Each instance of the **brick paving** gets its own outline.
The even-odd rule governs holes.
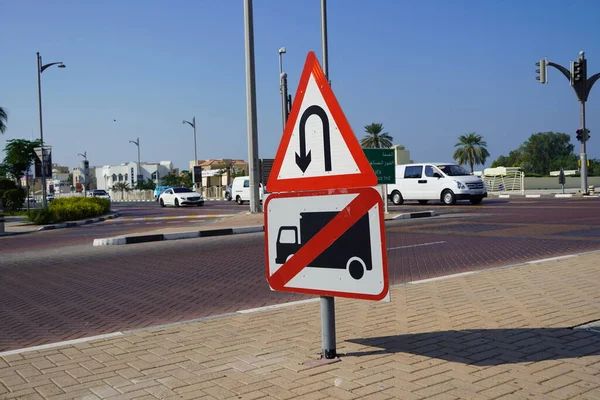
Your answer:
[[[599,252],[523,266],[484,271],[476,274],[393,287],[389,303],[336,299],[337,345],[340,361],[326,366],[308,367],[303,362],[317,359],[320,351],[319,303],[309,303],[191,323],[127,332],[123,336],[42,350],[0,356],[0,399],[112,399],[521,399],[600,399],[600,333],[571,328],[600,318],[600,273]]]

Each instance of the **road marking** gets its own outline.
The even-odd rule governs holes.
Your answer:
[[[53,348],[90,341],[110,338],[136,332],[167,328],[172,326],[223,318],[240,314],[245,314],[273,309],[281,308],[310,303],[320,302],[320,298],[309,299],[243,310],[239,310],[234,312],[203,317],[170,323],[150,326],[137,329],[126,330],[102,335],[93,336],[77,339],[52,343],[48,344],[0,352],[0,357],[34,351]],[[590,254],[600,254],[600,250],[594,250],[580,253],[530,261],[485,269],[476,271],[468,271],[461,273],[403,283],[390,285],[390,289],[403,286],[420,284],[434,281],[438,281],[505,269],[554,260],[558,260]]]
[[[36,346],[20,349],[11,350],[3,352],[0,352],[0,357],[23,353],[24,352],[45,350],[58,347],[81,343],[90,341],[94,340],[98,340],[111,338],[124,335],[122,332],[115,332],[113,333],[93,336],[70,340],[58,342]]]
[[[157,221],[162,220],[185,219],[191,219],[214,218],[220,218],[233,216],[238,214],[208,214],[204,215],[193,215],[175,216],[153,217],[124,218],[112,219],[104,222],[112,221],[110,222],[135,221]]]
[[[446,241],[438,241],[434,242],[431,242],[419,244],[409,245],[402,246],[398,247],[390,248],[387,249],[388,251],[393,250],[409,248],[417,247],[428,246],[438,244],[446,243]]]

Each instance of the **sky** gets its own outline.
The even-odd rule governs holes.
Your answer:
[[[196,118],[199,159],[231,158],[248,160],[243,0],[113,0],[93,1],[71,0],[0,0],[2,19],[0,26],[0,105],[9,112],[8,130],[0,139],[0,149],[11,138],[37,139],[39,135],[36,52],[40,52],[44,63],[63,61],[66,69],[48,68],[42,75],[44,141],[53,147],[53,163],[77,167],[84,151],[92,167],[137,160],[137,147],[128,141],[139,138],[142,162],[172,161],[177,168],[186,169],[194,156],[192,128],[181,121]],[[420,0],[327,0],[329,75],[334,93],[358,139],[364,136],[364,126],[373,122],[383,123],[386,132],[408,149],[413,160],[423,162],[451,161],[459,136],[473,131],[485,137],[490,155],[486,165],[522,144],[533,133],[549,131],[568,133],[579,152],[575,131],[579,126],[579,103],[565,76],[550,67],[547,86],[536,81],[536,62],[543,57],[567,67],[585,49],[589,76],[600,71],[600,1],[582,0],[572,4],[556,0]],[[259,151],[260,158],[273,158],[282,136],[278,49],[284,45],[283,68],[287,73],[290,93],[294,96],[308,51],[314,51],[322,63],[320,0],[253,0]],[[592,90],[587,103],[587,125],[591,132],[587,156],[600,159],[600,137],[595,133],[600,122],[600,82]]]

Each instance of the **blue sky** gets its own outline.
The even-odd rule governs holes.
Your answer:
[[[246,108],[243,9],[243,0],[118,0],[92,1],[70,0],[2,0],[0,105],[9,111],[8,130],[0,140],[1,147],[6,139],[39,137],[35,51],[42,53],[44,63],[63,60],[67,69],[50,68],[42,74],[45,142],[54,148],[53,162],[72,167],[80,163],[77,154],[86,151],[91,165],[113,164],[137,159],[137,149],[128,141],[140,137],[142,161],[170,160],[183,170],[194,157],[192,129],[181,120],[196,117],[198,129],[198,158],[248,158]],[[566,66],[585,49],[590,75],[600,71],[600,23],[600,2],[590,0],[573,3],[555,0],[491,0],[479,1],[328,0],[329,69],[333,90],[357,136],[362,138],[364,125],[381,121],[396,143],[406,145],[415,161],[449,161],[459,134],[475,131],[486,138],[491,157],[487,164],[523,143],[533,133],[544,131],[566,132],[573,137],[579,123],[579,106],[571,86],[557,70],[549,69],[549,85],[537,83],[535,62],[543,57]],[[278,49],[285,45],[284,70],[288,73],[290,91],[294,95],[307,52],[313,50],[321,60],[320,0],[254,0],[255,46],[258,114],[259,154],[265,158],[274,157],[281,136],[280,103],[278,80]],[[600,158],[600,82],[588,98],[587,111],[592,138],[588,145],[588,156]]]

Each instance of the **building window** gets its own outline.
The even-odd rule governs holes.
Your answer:
[[[112,178],[113,183],[117,181],[117,176],[118,175],[114,174],[113,173]]]
[[[128,179],[128,174],[125,174],[124,177],[124,181],[126,181],[127,183]]]
[[[156,180],[157,178],[157,171],[156,171],[152,173],[151,178],[152,180]]]

